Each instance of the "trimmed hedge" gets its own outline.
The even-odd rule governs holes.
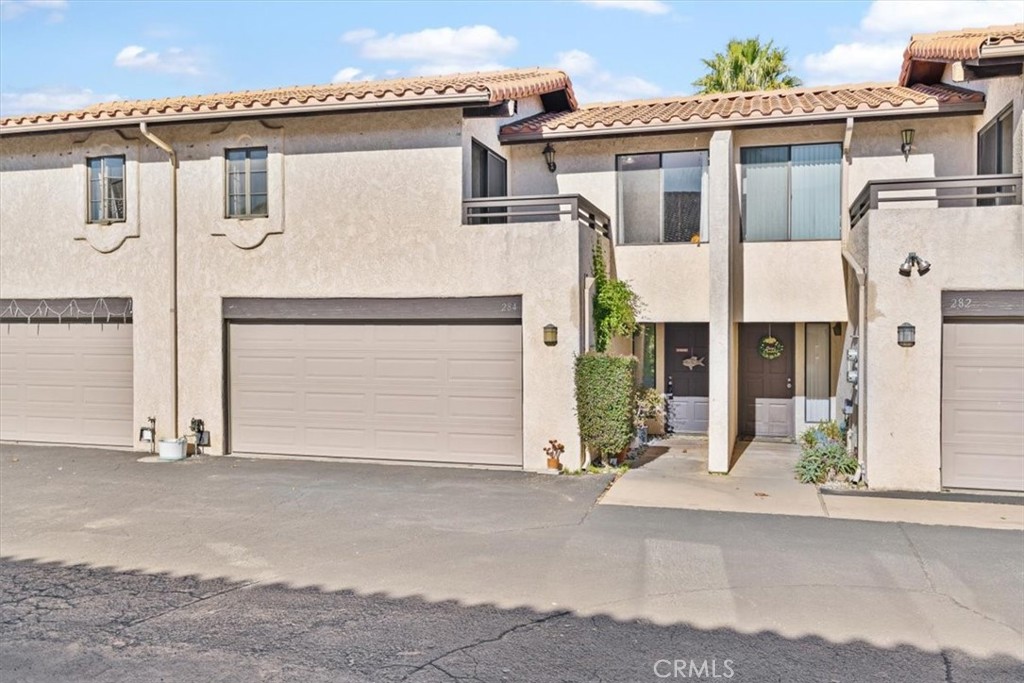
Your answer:
[[[634,418],[636,403],[634,381],[637,359],[630,356],[611,356],[600,353],[587,353],[576,357],[575,365],[575,382],[576,410],[581,439],[594,458],[600,458],[605,462],[628,447],[634,436]]]

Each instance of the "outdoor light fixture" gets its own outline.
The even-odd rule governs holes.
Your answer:
[[[545,345],[550,346],[556,346],[558,339],[558,328],[554,325],[549,323],[543,327],[543,340]]]
[[[907,348],[915,346],[916,340],[916,328],[911,324],[905,322],[897,327],[898,335],[897,340],[899,346]]]
[[[906,160],[908,160],[911,152],[915,134],[915,129],[903,129],[901,132],[901,138],[902,142],[901,146],[901,150]]]
[[[835,322],[832,327],[832,331],[834,336],[840,336],[842,332],[842,326],[840,322]]]
[[[910,252],[899,268],[899,274],[905,277],[910,277],[915,267],[916,267],[919,275],[922,276],[929,272],[931,268],[931,263],[920,257],[914,252]]]
[[[556,171],[557,167],[555,160],[555,150],[549,141],[542,152],[549,171],[553,173]]]

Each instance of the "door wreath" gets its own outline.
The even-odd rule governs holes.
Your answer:
[[[758,346],[759,355],[763,358],[769,360],[774,360],[780,357],[784,350],[784,346],[780,340],[769,333],[760,338]]]

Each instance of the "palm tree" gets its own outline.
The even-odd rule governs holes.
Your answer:
[[[717,53],[710,59],[702,59],[703,63],[708,70],[706,74],[692,83],[699,89],[699,94],[722,92],[769,90],[795,87],[801,84],[800,80],[790,73],[790,67],[786,62],[787,50],[774,47],[772,40],[763,45],[758,37],[742,40],[730,40],[724,53]]]

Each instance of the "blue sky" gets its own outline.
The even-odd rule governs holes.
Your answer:
[[[76,108],[101,100],[142,98],[455,71],[538,65],[563,67],[570,73],[582,102],[690,94],[692,81],[702,73],[700,59],[722,49],[730,38],[758,36],[788,49],[790,64],[807,85],[896,79],[903,49],[910,33],[1024,21],[1024,0],[953,2],[883,0],[872,2],[662,2],[651,0],[468,2],[104,2],[100,0],[0,0],[0,109],[3,115]]]

